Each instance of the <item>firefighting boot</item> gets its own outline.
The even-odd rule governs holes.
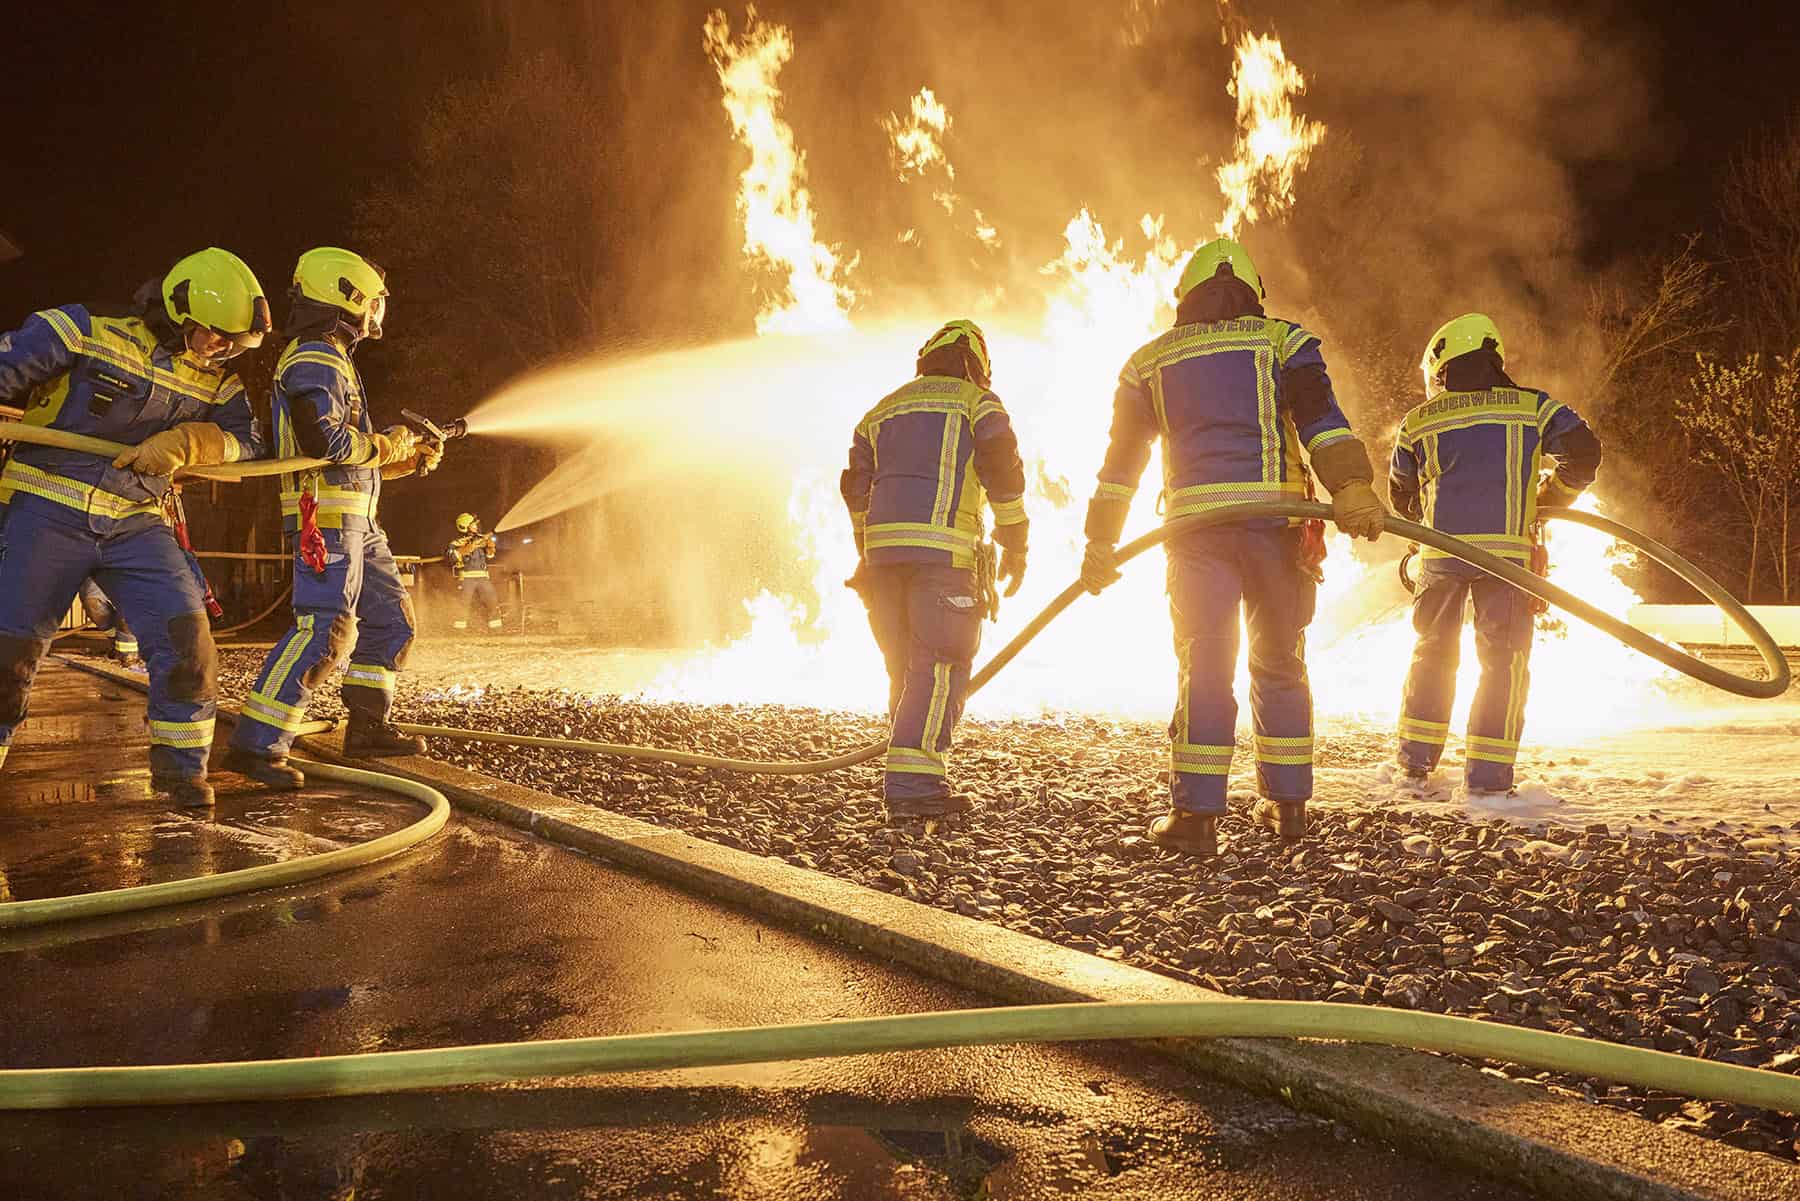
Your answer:
[[[922,798],[888,797],[886,801],[887,821],[891,826],[908,821],[940,818],[966,813],[973,808],[972,802],[966,797],[956,794],[948,794],[938,797]]]
[[[167,795],[176,806],[186,808],[208,808],[214,805],[214,791],[211,785],[204,777],[198,778],[158,775],[153,773],[151,777],[152,788],[156,791]]]
[[[1258,800],[1252,810],[1253,821],[1275,832],[1283,842],[1301,842],[1307,830],[1306,803],[1302,801],[1275,801],[1263,798]]]
[[[342,748],[346,755],[356,757],[393,757],[423,755],[426,749],[423,738],[402,733],[392,723],[368,714],[352,711],[349,715]]]
[[[286,756],[265,757],[237,747],[231,747],[220,764],[223,770],[239,773],[277,791],[298,791],[304,787],[305,779],[302,772],[288,764]]]
[[[1217,816],[1176,809],[1152,822],[1147,831],[1150,841],[1166,849],[1201,858],[1215,857],[1218,853]]]

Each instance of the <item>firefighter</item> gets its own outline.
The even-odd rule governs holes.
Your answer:
[[[1516,386],[1506,373],[1501,335],[1489,317],[1471,312],[1447,322],[1430,338],[1421,363],[1427,400],[1409,413],[1400,427],[1390,469],[1389,496],[1398,513],[1525,566],[1531,562],[1536,511],[1541,507],[1570,505],[1594,480],[1602,456],[1599,440],[1574,410],[1537,390]],[[1465,778],[1470,792],[1511,791],[1528,686],[1533,619],[1530,596],[1452,556],[1427,547],[1414,589],[1413,618],[1418,637],[1403,696],[1398,759],[1408,778],[1424,780],[1443,753],[1453,701],[1466,600],[1473,600],[1476,649],[1482,671],[1466,731]],[[1538,479],[1544,455],[1555,459],[1554,471]]]
[[[111,634],[112,657],[122,665],[129,665],[137,656],[139,648],[135,635],[130,631],[128,624],[97,583],[91,578],[82,581],[78,595],[89,623],[98,632]]]
[[[868,608],[871,627],[885,660],[889,683],[890,742],[885,765],[884,797],[890,822],[967,812],[970,802],[947,787],[946,757],[966,696],[972,660],[978,649],[988,581],[977,580],[977,565],[984,562],[983,507],[993,507],[996,539],[1003,551],[996,574],[1012,596],[1022,581],[1027,559],[1028,521],[1023,504],[1024,474],[1014,433],[1001,400],[990,390],[991,364],[983,333],[973,321],[957,319],[936,330],[917,354],[915,379],[883,398],[858,422],[841,484],[860,560],[851,582]]]
[[[303,776],[285,760],[312,693],[347,660],[341,693],[348,715],[344,753],[355,756],[391,756],[423,753],[423,741],[400,734],[388,721],[395,679],[414,637],[414,614],[377,514],[382,482],[436,467],[442,449],[399,424],[378,432],[352,355],[363,341],[381,338],[389,294],[383,271],[350,250],[324,246],[304,253],[295,267],[287,332],[292,338],[277,363],[270,407],[279,456],[327,459],[328,466],[281,479],[284,528],[297,539],[293,589],[294,627],[272,649],[242,709],[226,764],[277,788],[302,788]]]
[[[490,631],[498,631],[502,625],[498,599],[490,577],[489,566],[497,551],[497,542],[493,535],[482,531],[477,516],[463,512],[456,520],[458,535],[446,549],[452,572],[465,599],[465,615],[454,622],[454,629],[466,630],[478,614],[483,616]]]
[[[1108,449],[1087,514],[1083,583],[1094,593],[1118,578],[1115,548],[1153,443],[1161,441],[1166,521],[1250,500],[1305,499],[1310,489],[1301,448],[1332,497],[1335,522],[1348,534],[1374,539],[1382,532],[1385,510],[1372,489],[1373,468],[1335,399],[1317,337],[1293,324],[1264,315],[1261,277],[1243,246],[1222,238],[1196,250],[1181,275],[1174,327],[1137,350],[1121,369]],[[1241,606],[1250,642],[1251,700],[1259,798],[1252,816],[1290,842],[1303,836],[1312,785],[1312,711],[1303,635],[1314,614],[1316,582],[1303,528],[1281,518],[1250,519],[1181,535],[1167,544],[1169,594],[1179,672],[1177,701],[1172,722],[1171,812],[1150,825],[1150,839],[1170,849],[1206,857],[1217,853],[1217,819],[1227,812],[1227,781],[1234,750],[1237,710],[1233,689]]]
[[[228,251],[211,247],[183,258],[164,276],[140,287],[128,312],[69,305],[36,313],[20,328],[0,338],[0,402],[22,405],[27,423],[133,445],[115,459],[35,445],[19,445],[0,476],[0,723],[0,761],[27,709],[32,680],[59,622],[89,577],[102,587],[140,640],[150,676],[148,719],[152,786],[182,806],[210,806],[214,793],[206,777],[215,716],[216,658],[199,580],[162,514],[172,475],[180,469],[258,457],[264,438],[229,358],[260,343],[271,327],[267,302],[252,269]]]

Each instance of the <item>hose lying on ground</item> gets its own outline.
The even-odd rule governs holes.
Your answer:
[[[1476,548],[1455,537],[1390,514],[1384,523],[1387,532],[1449,553],[1582,619],[1628,646],[1706,684],[1744,697],[1767,698],[1783,695],[1791,682],[1790,666],[1767,630],[1718,582],[1670,548],[1629,527],[1595,515],[1568,509],[1543,509],[1539,516],[1589,526],[1633,547],[1678,575],[1725,612],[1753,643],[1769,673],[1766,680],[1737,675],[1662,642],[1595,607],[1519,565]],[[885,753],[885,739],[830,758],[798,761],[755,761],[647,747],[532,736],[412,723],[395,723],[406,733],[431,737],[553,749],[648,760],[752,774],[801,775],[825,773],[867,762]],[[1194,530],[1261,517],[1331,518],[1330,506],[1314,502],[1267,501],[1236,504],[1170,522],[1118,548],[1117,560],[1122,564],[1170,538]],[[1066,588],[970,679],[971,694],[988,682],[1085,591],[1079,581]]]
[[[224,873],[102,892],[0,903],[0,931],[156,908],[298,883],[374,862],[411,848],[438,833],[449,819],[448,800],[434,788],[398,777],[336,765],[289,760],[302,768],[306,776],[362,785],[405,796],[428,805],[429,812],[413,824],[370,841],[311,856],[260,865]]]
[[[16,422],[0,421],[0,441],[13,441],[77,451],[111,459],[132,448],[128,445],[62,430]],[[187,468],[176,475],[223,481],[232,481],[308,470],[329,465],[326,460],[305,458],[279,460],[254,460]]]
[[[1115,1039],[1246,1037],[1314,1038],[1389,1045],[1463,1055],[1594,1077],[1722,1102],[1800,1113],[1800,1077],[1464,1017],[1328,1002],[1224,1000],[1195,1002],[1109,1002],[991,1008],[734,1029],[565,1039],[256,1061],[170,1065],[0,1070],[0,1109],[42,1109],[335,1097],[605,1073],[704,1067],[963,1046]]]
[[[253,627],[272,614],[291,596],[293,587],[291,580],[278,596],[263,610],[254,616],[231,626],[213,630],[212,632],[215,638],[232,635]]]

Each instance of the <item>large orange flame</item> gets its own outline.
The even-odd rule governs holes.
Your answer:
[[[704,24],[704,45],[721,81],[724,105],[739,141],[751,151],[751,163],[743,172],[737,203],[745,229],[744,251],[751,259],[786,273],[784,292],[766,303],[756,322],[759,333],[796,333],[847,328],[855,293],[838,278],[855,265],[841,263],[835,250],[817,240],[811,196],[805,185],[805,156],[797,150],[791,128],[778,114],[776,76],[795,51],[788,28],[759,22],[753,5],[748,11],[743,37],[734,42],[725,13],[714,10]]]

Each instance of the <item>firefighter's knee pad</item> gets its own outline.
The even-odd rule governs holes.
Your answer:
[[[50,646],[47,640],[0,635],[0,724],[15,725],[24,720],[31,686],[38,665]]]
[[[202,613],[185,613],[169,619],[167,630],[175,660],[167,682],[168,696],[177,701],[205,701],[217,699],[217,660],[216,649],[206,615]]]
[[[349,656],[353,648],[356,629],[356,619],[352,613],[339,613],[334,615],[327,629],[325,653],[306,669],[302,676],[302,684],[309,690],[318,688]]]

